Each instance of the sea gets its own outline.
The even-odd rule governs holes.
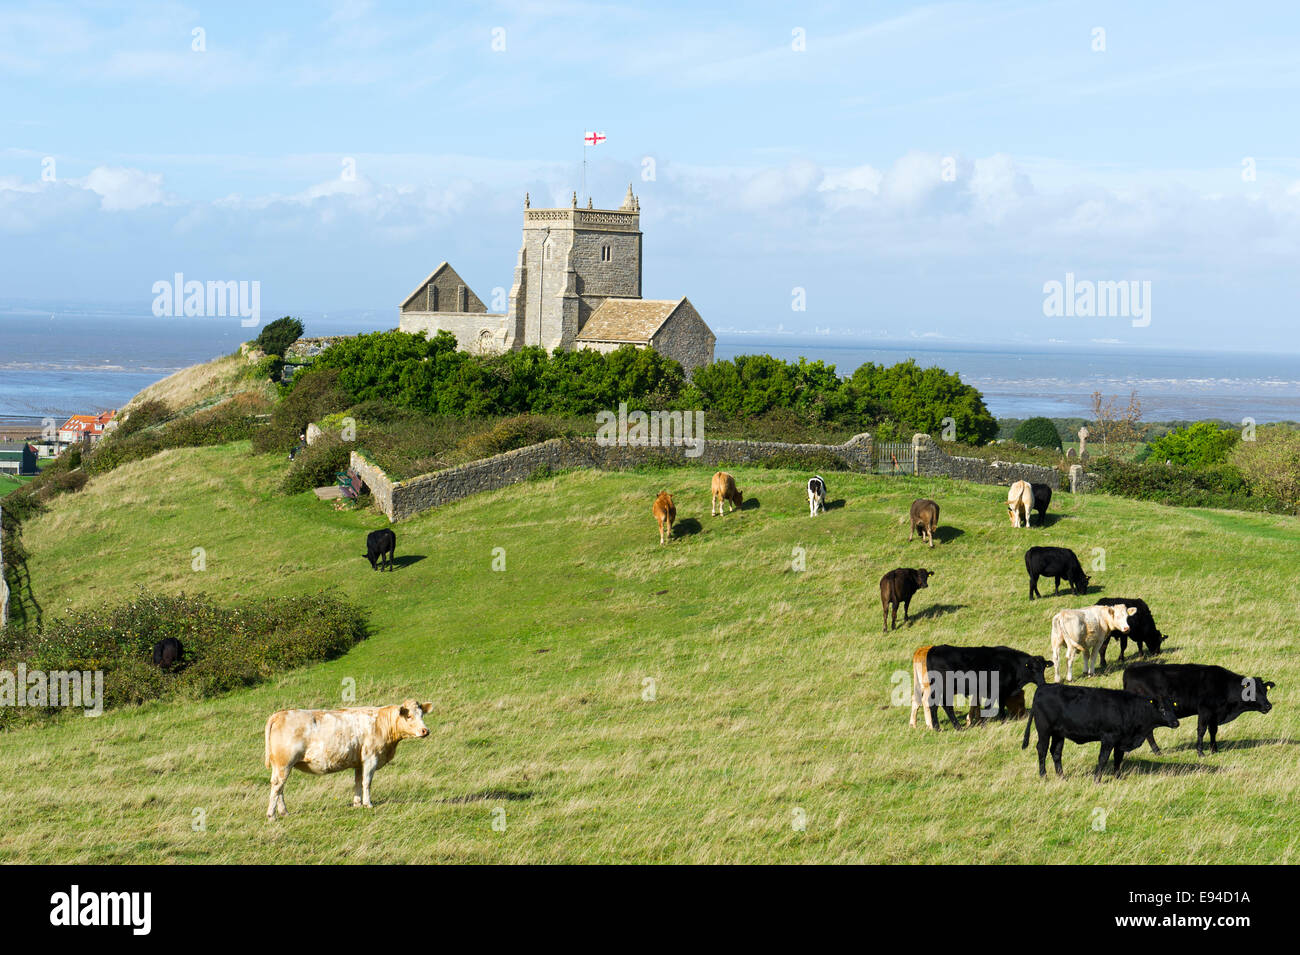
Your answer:
[[[1090,417],[1092,392],[1118,396],[1121,407],[1136,390],[1147,421],[1217,419],[1237,423],[1248,417],[1258,423],[1282,420],[1300,421],[1300,355],[1141,349],[1118,345],[1041,344],[1033,345],[864,340],[838,336],[724,332],[718,335],[716,358],[763,353],[787,360],[822,360],[846,375],[865,362],[890,365],[911,358],[924,367],[941,366],[980,390],[995,417]],[[182,368],[232,352],[257,332],[230,318],[156,318],[135,308],[56,303],[0,305],[0,424],[120,408],[146,386]],[[394,327],[392,311],[302,314],[308,335],[344,334]]]

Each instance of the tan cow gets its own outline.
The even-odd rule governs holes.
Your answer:
[[[374,773],[393,758],[398,743],[404,739],[428,737],[429,732],[421,716],[433,708],[433,703],[409,699],[400,704],[378,707],[354,707],[329,710],[281,710],[271,715],[266,722],[264,763],[271,771],[271,791],[267,814],[268,819],[288,814],[282,791],[293,767],[316,776],[353,768],[355,776],[353,805],[371,808],[370,787]]]
[[[1130,629],[1129,617],[1137,612],[1137,608],[1128,606],[1095,605],[1087,608],[1060,611],[1052,618],[1051,631],[1052,656],[1056,683],[1061,681],[1058,661],[1061,645],[1067,648],[1067,680],[1072,681],[1072,664],[1077,654],[1083,654],[1086,676],[1095,674],[1095,663],[1109,635],[1113,632],[1128,633]]]
[[[911,505],[909,516],[909,543],[918,530],[923,541],[933,548],[934,544],[934,534],[937,528],[939,516],[939,505],[931,499],[916,499]]]
[[[1007,505],[1013,527],[1029,527],[1029,516],[1033,506],[1033,491],[1029,482],[1021,480],[1015,482],[1010,486]]]
[[[742,507],[743,495],[736,487],[733,476],[726,472],[720,471],[713,475],[711,489],[711,516],[722,515],[724,502],[730,502],[732,511]]]
[[[676,517],[675,505],[671,496],[665,491],[659,493],[653,505],[653,512],[659,527],[661,545],[665,543],[667,539],[671,537],[672,527]]]

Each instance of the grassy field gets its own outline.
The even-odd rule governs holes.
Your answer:
[[[32,573],[46,615],[125,599],[136,587],[208,592],[218,598],[332,589],[369,609],[373,636],[344,657],[214,701],[154,704],[93,719],[75,716],[1,735],[0,860],[36,862],[751,862],[1296,863],[1300,858],[1296,608],[1300,603],[1300,521],[1286,517],[1168,508],[1118,498],[1058,496],[1047,528],[1011,529],[1003,489],[936,479],[830,475],[831,511],[809,519],[801,473],[733,468],[750,508],[710,518],[707,472],[569,473],[466,500],[397,525],[399,566],[393,574],[373,574],[362,557],[364,531],[387,523],[376,514],[336,512],[306,494],[287,499],[270,492],[284,462],[250,455],[246,444],[165,453],[102,476],[27,527]],[[1086,601],[1067,595],[1029,603],[1022,552],[1038,542],[1072,546],[1087,566],[1102,547],[1106,569],[1093,571],[1093,596],[1144,596],[1166,634],[1169,662],[1212,662],[1277,681],[1272,714],[1247,714],[1223,728],[1219,755],[1196,758],[1193,724],[1158,732],[1166,754],[1135,753],[1120,780],[1091,781],[1097,746],[1066,745],[1066,778],[1039,780],[1033,747],[1020,749],[1023,721],[935,733],[908,727],[908,706],[892,705],[895,678],[905,680],[912,650],[923,643],[1004,644],[1047,655],[1050,614]],[[267,823],[268,771],[262,766],[263,722],[275,708],[340,705],[344,681],[355,680],[358,704],[432,699],[428,740],[406,742],[375,779],[373,812],[350,808],[352,774],[290,777],[287,820]],[[908,627],[882,634],[877,579],[894,566],[924,566],[938,572]],[[940,543],[932,551],[908,539],[901,517],[917,495],[941,502]],[[679,535],[660,548],[649,504],[666,487],[678,500]],[[1115,666],[1082,685],[1119,686]],[[206,548],[207,571],[191,571],[191,548]],[[494,548],[504,548],[505,571],[493,571]],[[790,568],[801,547],[807,569]]]

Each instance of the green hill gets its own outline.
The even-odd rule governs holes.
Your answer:
[[[810,520],[801,472],[732,468],[750,509],[710,518],[706,470],[567,474],[468,499],[397,525],[399,569],[375,574],[362,557],[365,531],[387,524],[381,515],[334,511],[307,494],[285,498],[272,490],[285,464],[279,456],[251,456],[247,443],[162,453],[98,478],[26,525],[32,580],[47,615],[126,599],[137,586],[229,598],[332,590],[368,609],[373,636],[342,657],[212,701],[155,703],[90,719],[78,715],[0,735],[7,782],[0,794],[0,859],[11,862],[863,861],[876,862],[1297,862],[1300,830],[1294,689],[1300,682],[1294,615],[1300,602],[1300,522],[1296,518],[1172,508],[1115,498],[1057,496],[1047,529],[1013,530],[1005,514],[1005,489],[943,480],[829,474],[831,511]],[[1020,749],[1023,721],[938,733],[908,728],[908,706],[890,705],[895,674],[907,679],[912,649],[924,643],[1005,644],[1049,656],[1050,614],[1087,601],[1067,595],[1029,603],[1022,552],[1038,542],[1071,546],[1086,564],[1104,547],[1106,569],[1093,572],[1094,595],[1144,596],[1168,638],[1168,662],[1212,662],[1277,681],[1272,714],[1247,714],[1223,728],[1219,755],[1196,758],[1193,721],[1159,733],[1166,754],[1133,753],[1120,780],[1091,781],[1097,746],[1066,745],[1066,779],[1038,779],[1034,751]],[[262,766],[263,722],[278,707],[339,706],[344,681],[355,680],[357,704],[390,703],[411,695],[434,701],[428,740],[406,742],[375,779],[373,812],[350,808],[352,774],[290,777],[287,820],[266,823],[269,772]],[[926,566],[938,575],[914,602],[912,626],[882,634],[877,580],[893,566]],[[918,495],[942,504],[938,547],[909,543],[902,517]],[[677,497],[680,535],[661,548],[649,506],[661,488]],[[207,571],[191,571],[191,548],[206,548]],[[1119,686],[1113,669],[1081,685]],[[806,571],[790,570],[795,547],[806,549]],[[493,571],[494,548],[504,548],[506,571]]]

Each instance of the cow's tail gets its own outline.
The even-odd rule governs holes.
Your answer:
[[[1024,734],[1022,742],[1022,749],[1028,748],[1030,732],[1034,724],[1033,716],[1031,711],[1027,720]]]
[[[275,721],[275,713],[267,721],[264,731],[264,764],[267,768],[271,768],[270,736],[273,722]]]

